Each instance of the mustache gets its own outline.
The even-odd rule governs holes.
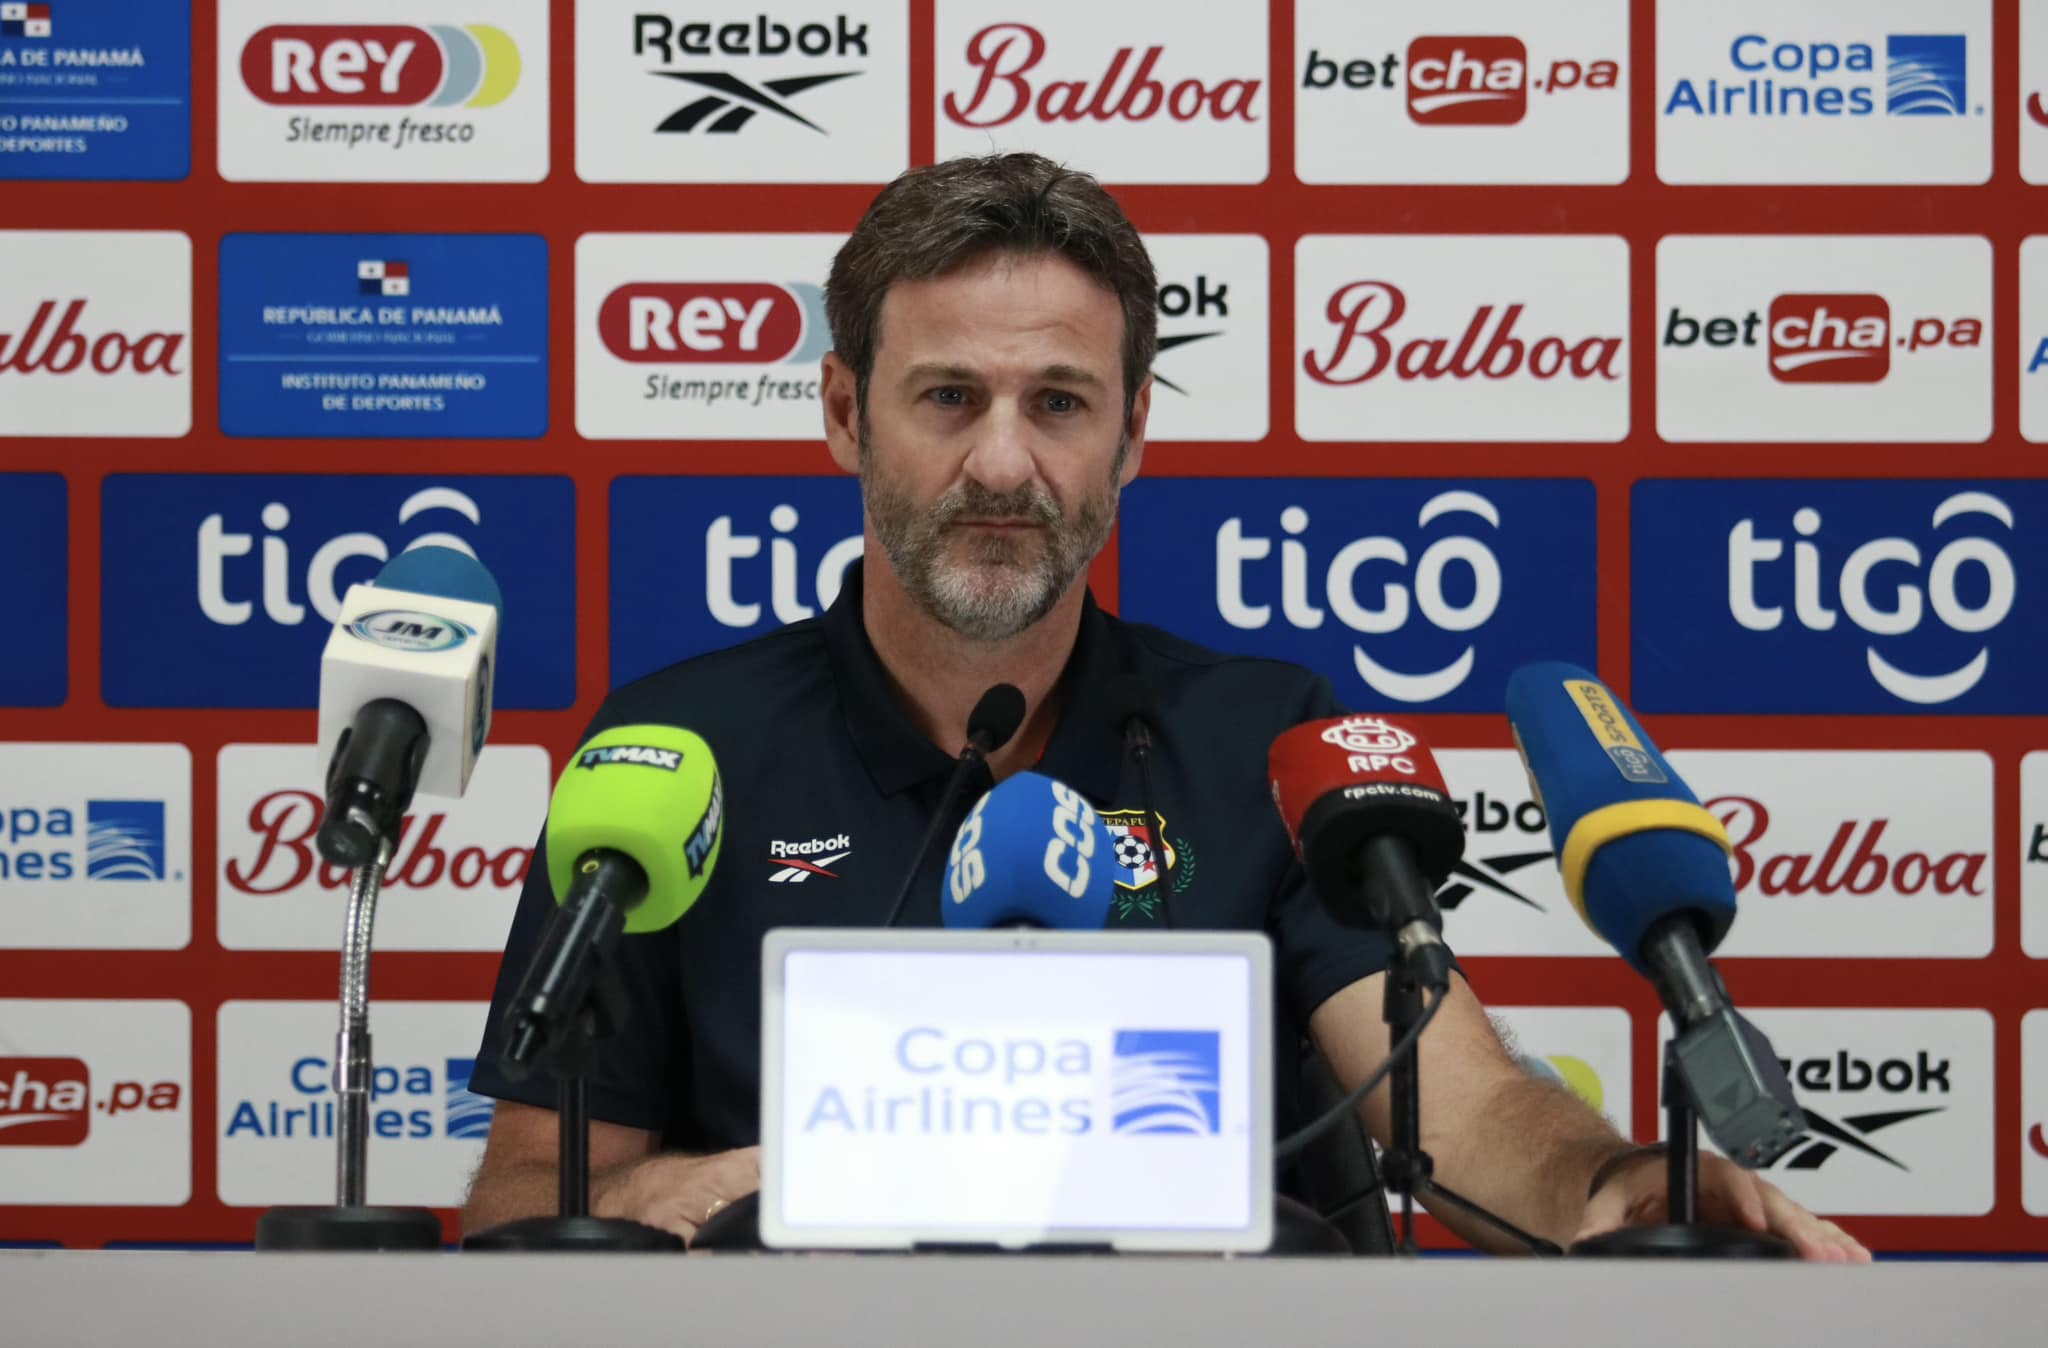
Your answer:
[[[1015,521],[1049,526],[1059,523],[1063,517],[1059,505],[1041,484],[1028,484],[1008,492],[996,492],[970,479],[949,490],[934,506],[931,517],[936,526],[944,527],[964,518]]]

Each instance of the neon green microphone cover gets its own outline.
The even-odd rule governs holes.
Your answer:
[[[715,865],[722,840],[723,794],[715,759],[704,739],[689,730],[667,725],[629,725],[604,730],[578,749],[554,789],[546,829],[549,877],[558,904],[570,891],[577,859],[594,848],[609,848],[631,856],[648,873],[649,895],[628,914],[627,933],[661,930],[677,921],[700,897]]]

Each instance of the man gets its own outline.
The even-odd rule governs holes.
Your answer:
[[[992,683],[1014,683],[1030,710],[947,823],[992,781],[1029,766],[1070,783],[1106,812],[1135,804],[1104,684],[1128,670],[1157,690],[1162,724],[1159,805],[1170,853],[1124,884],[1116,923],[1267,930],[1276,942],[1281,1128],[1289,1126],[1300,1038],[1309,1034],[1347,1088],[1375,1068],[1390,1048],[1380,1012],[1385,940],[1338,924],[1313,897],[1265,795],[1265,747],[1288,725],[1339,713],[1325,680],[1290,664],[1222,656],[1101,614],[1080,581],[1143,458],[1156,340],[1156,278],[1135,229],[1095,181],[1030,155],[1001,155],[914,169],[883,190],[835,261],[826,295],[836,348],[822,364],[826,439],[835,462],[862,480],[865,554],[825,616],[639,680],[609,697],[595,723],[680,722],[706,736],[725,774],[727,838],[707,892],[674,930],[624,943],[632,1024],[604,1047],[591,1083],[593,1208],[686,1235],[758,1185],[759,937],[773,925],[877,925],[932,813],[973,704]],[[1555,1242],[1662,1216],[1663,1169],[1567,1092],[1520,1071],[1461,978],[1421,1044],[1424,1141],[1445,1184]],[[494,1071],[495,1026],[552,906],[538,854],[510,939],[474,1088],[502,1098],[464,1216],[467,1230],[554,1209],[556,1130],[547,1083],[511,1084]],[[1782,1234],[1813,1259],[1867,1259],[1862,1246],[1755,1177],[1711,1156],[1702,1162],[1702,1211],[1709,1219]],[[936,924],[941,856],[929,857],[913,889],[907,921]],[[1497,1247],[1498,1237],[1447,1207],[1436,1214],[1474,1242]],[[1384,1085],[1363,1109],[1376,1137],[1390,1134]],[[769,883],[790,856],[809,857],[798,883]]]

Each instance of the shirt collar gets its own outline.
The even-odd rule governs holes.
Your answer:
[[[882,796],[890,796],[950,772],[956,758],[924,736],[897,701],[890,679],[866,632],[863,617],[864,563],[857,561],[846,571],[838,597],[823,616],[822,627],[848,731],[863,764]],[[1086,591],[1075,648],[1062,675],[1062,713],[1036,770],[1072,785],[1093,801],[1108,801],[1119,785],[1122,762],[1122,741],[1100,700],[1102,689],[1115,672],[1116,661],[1109,621]]]

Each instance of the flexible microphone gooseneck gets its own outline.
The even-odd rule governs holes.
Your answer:
[[[1120,726],[1126,752],[1136,766],[1143,817],[1150,837],[1152,857],[1163,925],[1168,929],[1175,928],[1168,871],[1167,847],[1162,818],[1157,812],[1150,768],[1154,731],[1161,719],[1156,695],[1150,684],[1137,673],[1129,672],[1115,677],[1106,690],[1113,721]]]
[[[938,840],[951,807],[958,798],[973,765],[1006,745],[1024,721],[1027,706],[1022,692],[1014,686],[1003,682],[987,689],[973,707],[967,722],[967,739],[924,834],[904,874],[883,927],[893,927],[899,920],[918,872]]]

